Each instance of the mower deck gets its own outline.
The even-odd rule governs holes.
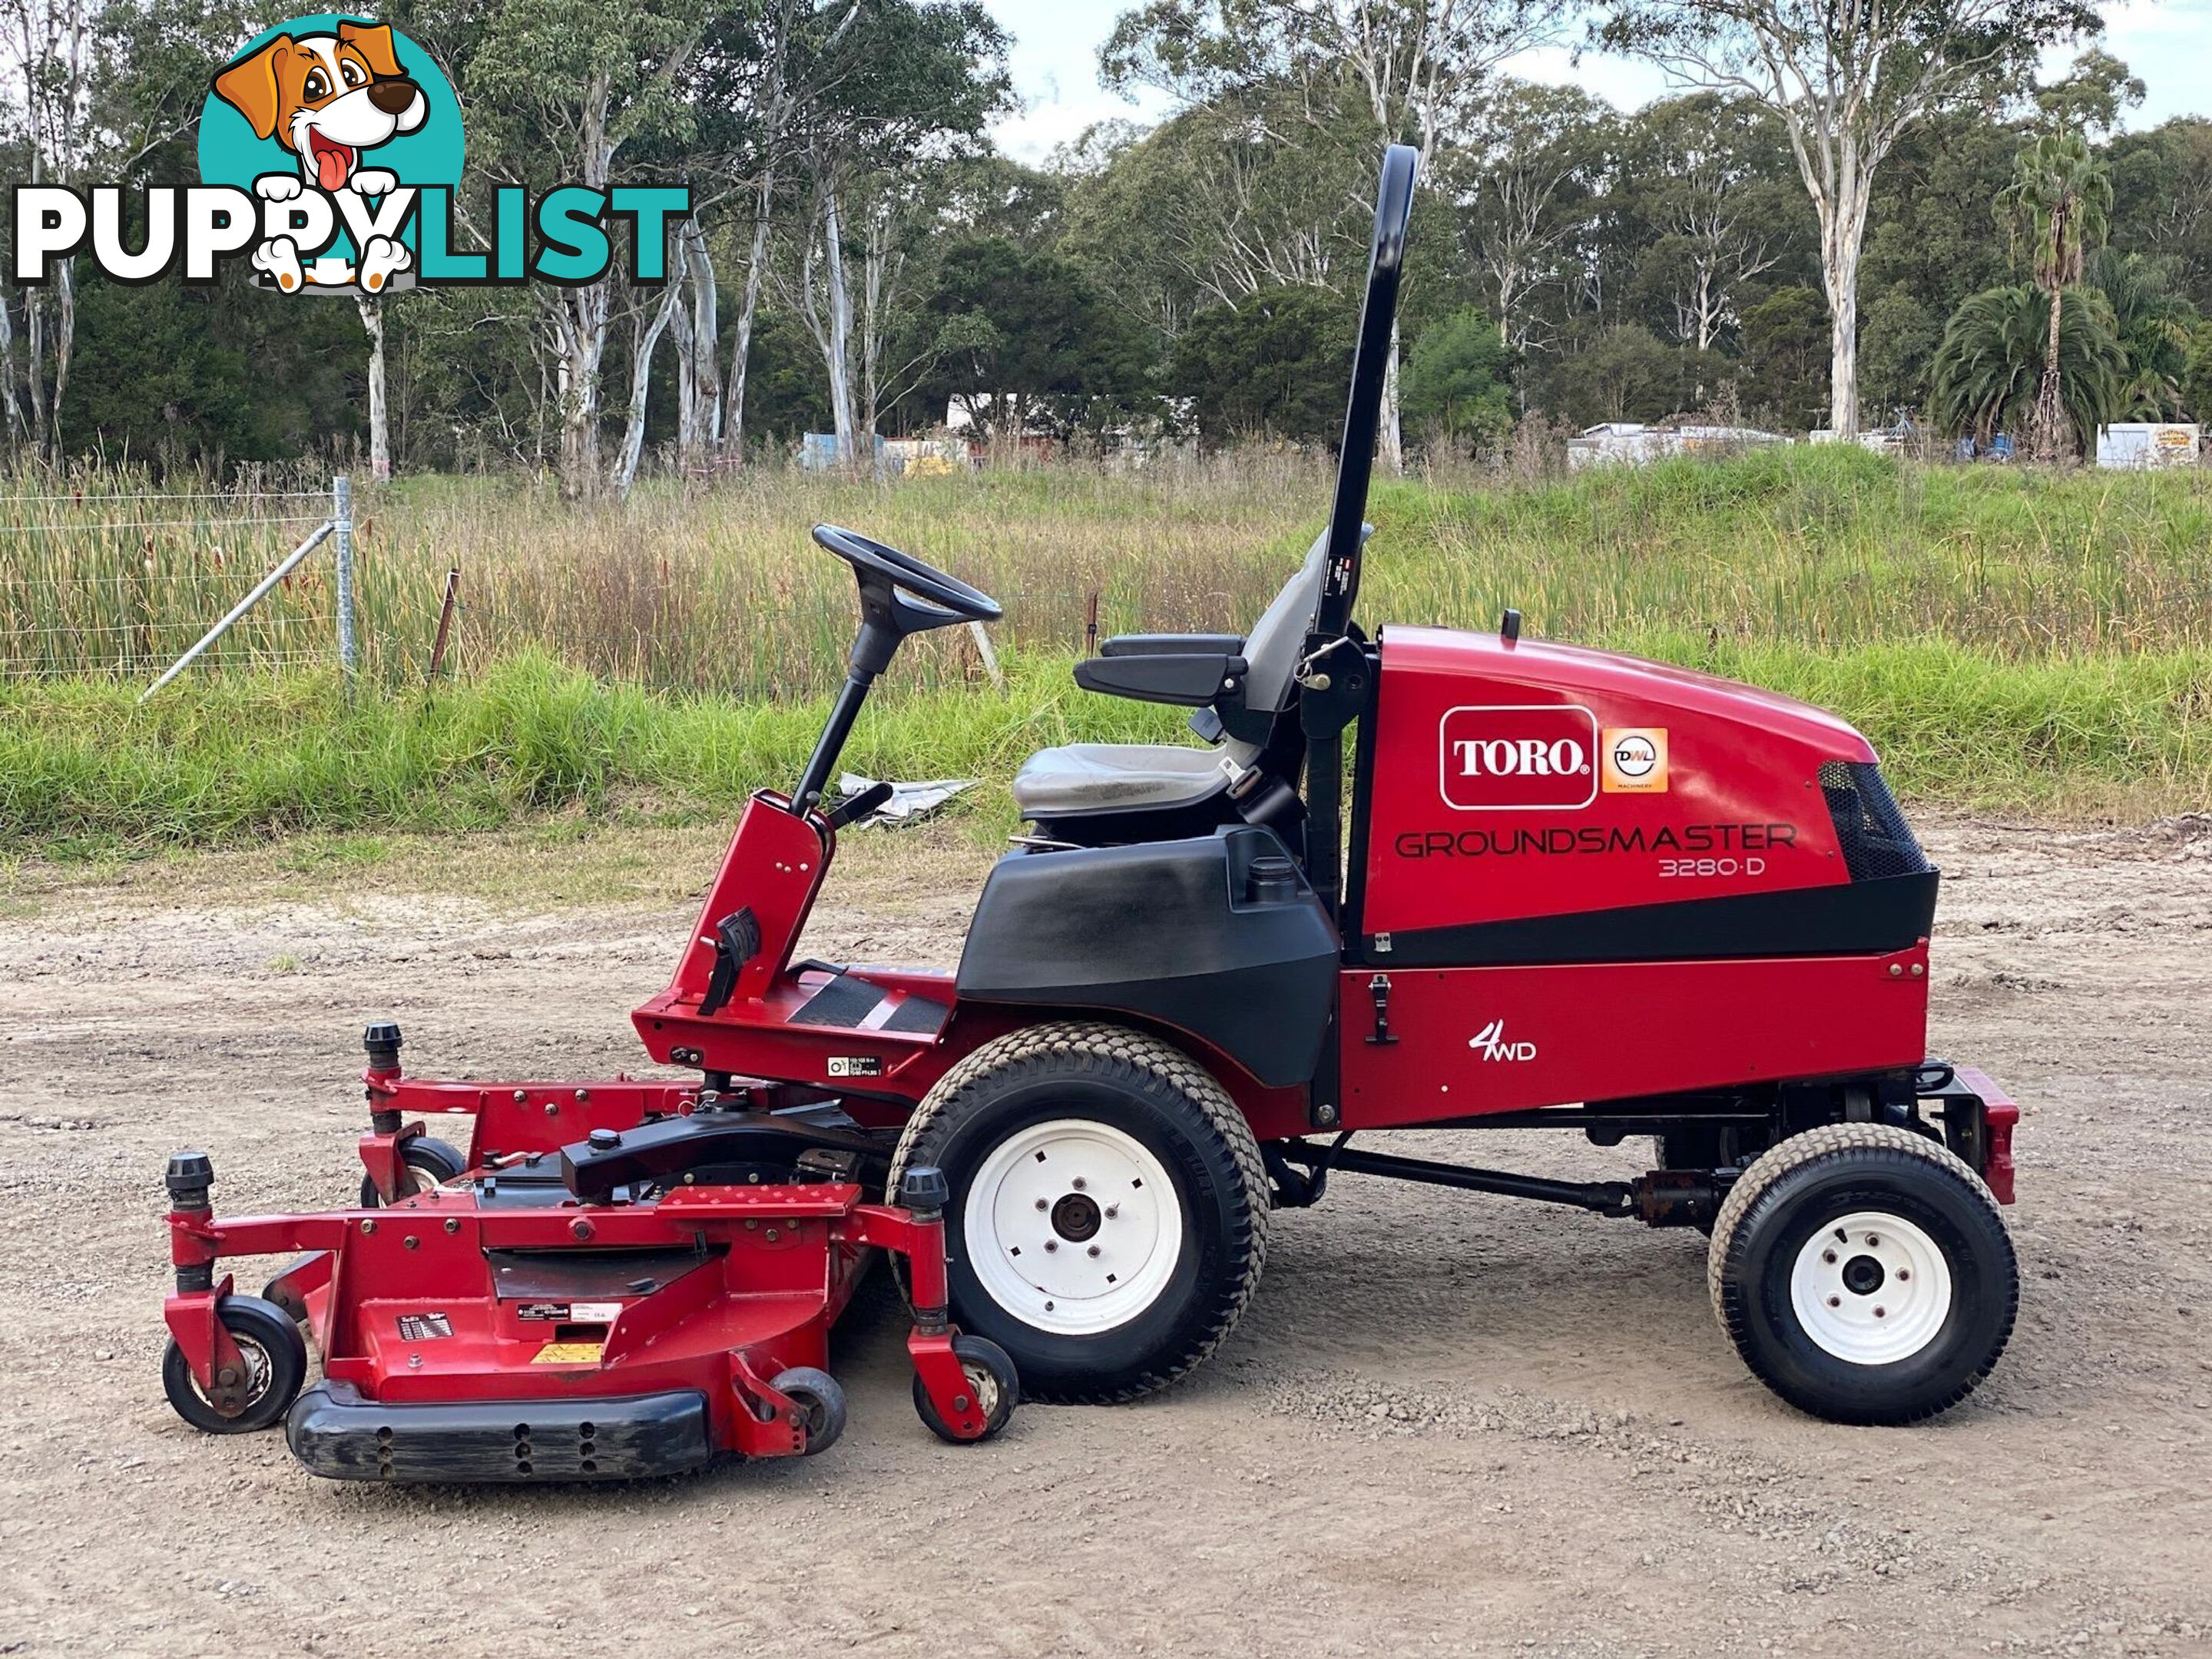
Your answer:
[[[828,1331],[848,1304],[872,1248],[904,1256],[918,1310],[908,1343],[921,1403],[951,1439],[981,1439],[1000,1424],[964,1367],[946,1316],[940,1201],[927,1182],[910,1183],[906,1207],[871,1203],[849,1179],[612,1188],[605,1202],[586,1202],[596,1160],[650,1160],[670,1143],[810,1143],[845,1132],[778,1125],[761,1112],[696,1106],[686,1110],[617,1131],[605,1124],[555,1159],[542,1152],[494,1155],[469,1176],[369,1209],[217,1221],[209,1206],[207,1161],[188,1154],[172,1163],[172,1251],[179,1284],[164,1314],[199,1396],[218,1418],[243,1419],[270,1358],[245,1352],[224,1317],[233,1284],[212,1271],[222,1257],[305,1252],[266,1286],[265,1301],[304,1324],[322,1360],[323,1382],[302,1393],[286,1417],[288,1440],[304,1466],[332,1479],[467,1481],[626,1478],[698,1467],[723,1451],[760,1458],[822,1450],[842,1427],[843,1403],[826,1372]],[[420,1132],[420,1123],[364,1141],[384,1157]],[[402,1085],[388,1072],[371,1084],[410,1087],[451,1099],[455,1085]],[[483,1089],[483,1097],[527,1105],[531,1089]]]

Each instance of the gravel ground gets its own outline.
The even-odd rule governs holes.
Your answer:
[[[337,1206],[356,1182],[357,1031],[367,1016],[396,1015],[422,1073],[581,1074],[635,1064],[625,1010],[659,986],[690,912],[662,905],[516,910],[349,878],[343,902],[313,888],[78,891],[0,909],[0,1652],[569,1653],[640,1643],[659,1653],[1036,1653],[2162,1654],[2212,1653],[2212,1222],[2206,1214],[2212,991],[2212,823],[2124,832],[1950,823],[1930,836],[1948,871],[1935,1043],[2005,1079],[2020,1097],[2021,1320],[1998,1373],[1966,1407],[1909,1431],[1840,1429],[1793,1413],[1756,1385],[1726,1348],[1706,1304],[1700,1240],[1547,1209],[1344,1176],[1322,1208],[1279,1216],[1265,1285],[1237,1335],[1184,1387],[1130,1408],[1026,1408],[1000,1442],[956,1450],[930,1438],[907,1404],[900,1318],[878,1281],[841,1328],[854,1426],[828,1455],[620,1490],[390,1490],[319,1483],[294,1466],[277,1436],[203,1438],[176,1420],[161,1396],[161,1160],[178,1146],[210,1149],[227,1210]],[[896,905],[818,911],[814,951],[950,963],[965,915],[965,883],[923,880]],[[1485,1162],[1594,1176],[1642,1167],[1637,1154],[1520,1133],[1483,1141]],[[1462,1137],[1383,1137],[1431,1155],[1470,1155]]]

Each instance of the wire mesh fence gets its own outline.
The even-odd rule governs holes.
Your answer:
[[[63,677],[151,678],[188,650],[270,569],[332,514],[328,491],[142,491],[0,495],[0,678],[16,680]],[[206,669],[270,672],[335,661],[334,573],[302,562],[203,656]]]

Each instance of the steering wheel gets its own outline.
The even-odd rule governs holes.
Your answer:
[[[864,620],[885,628],[898,637],[962,622],[990,623],[1003,617],[1002,606],[984,592],[894,548],[835,526],[817,525],[811,532],[817,544],[854,566],[860,586]]]

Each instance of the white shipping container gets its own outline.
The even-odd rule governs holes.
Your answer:
[[[2099,428],[2095,460],[2100,467],[2123,470],[2148,470],[2195,465],[2200,450],[2201,428],[2195,422],[2123,422]]]

